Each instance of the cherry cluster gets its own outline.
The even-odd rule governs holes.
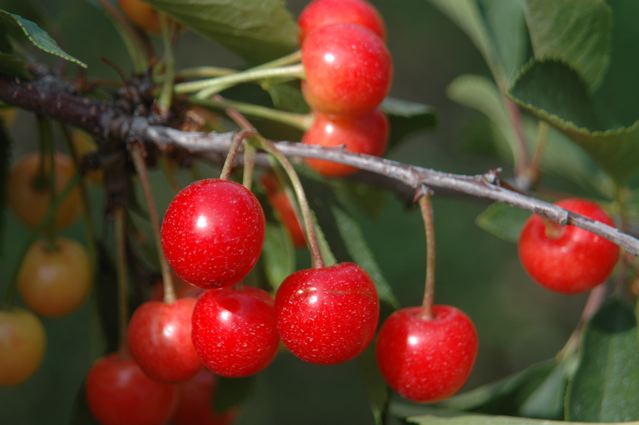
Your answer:
[[[314,0],[304,9],[299,18],[302,59],[306,77],[302,84],[303,96],[314,112],[314,122],[301,141],[306,144],[337,148],[342,147],[350,152],[381,156],[386,152],[389,129],[387,117],[378,108],[389,90],[392,76],[392,59],[385,45],[385,26],[378,12],[365,0]],[[325,176],[344,176],[356,172],[355,168],[341,164],[309,158],[308,165]]]

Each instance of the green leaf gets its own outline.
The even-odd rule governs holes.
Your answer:
[[[509,242],[517,243],[522,229],[526,221],[530,216],[530,212],[501,203],[494,203],[485,210],[477,217],[476,222],[479,227],[499,238]]]
[[[495,142],[497,150],[502,158],[515,158],[515,153],[519,148],[516,142],[516,136],[498,90],[494,83],[485,77],[473,75],[462,75],[451,82],[447,88],[447,94],[449,98],[463,105],[473,108],[485,115],[491,122],[494,127],[495,133]]]
[[[150,4],[166,13],[183,24],[206,37],[216,41],[245,58],[254,62],[272,59],[295,50],[298,44],[298,30],[295,22],[286,8],[283,0],[244,0],[240,1],[218,0],[145,0]]]
[[[466,33],[478,49],[484,58],[497,80],[503,79],[502,71],[497,59],[491,38],[485,26],[478,6],[475,0],[429,0],[453,21],[460,29]]]
[[[323,231],[315,214],[312,212],[312,217],[313,223],[315,227],[315,231],[319,246],[321,255],[325,265],[328,266],[336,265],[337,261]]]
[[[388,115],[390,127],[389,146],[396,146],[400,141],[408,136],[417,132],[435,127],[437,123],[437,118],[434,110],[431,106],[419,103],[402,100],[388,97],[383,102],[380,107],[383,112]]]
[[[35,23],[18,15],[0,9],[0,25],[17,36],[23,37],[36,47],[45,52],[76,64],[86,69],[86,64],[65,52],[46,32]]]
[[[454,412],[437,411],[433,408],[431,413],[427,415],[417,417],[413,417],[406,419],[409,423],[421,425],[566,425],[567,423],[563,421],[557,421],[542,419],[535,419],[516,417],[467,414],[461,414]],[[603,422],[599,425],[639,425],[639,422],[625,422],[621,423]],[[570,422],[570,425],[592,425],[592,422]]]
[[[526,56],[528,44],[528,38],[524,13],[524,0],[511,0],[507,1],[499,0],[481,0],[480,4],[482,8],[487,29],[507,79],[510,81],[516,76],[520,68],[526,60]]]
[[[582,358],[575,376],[569,387],[566,403],[566,419],[595,422],[604,421],[627,421],[639,419],[639,404],[636,399],[639,392],[639,341],[637,337],[637,320],[631,307],[619,300],[614,300],[604,305],[588,324],[583,335]]]
[[[284,279],[295,271],[295,251],[289,234],[285,228],[280,224],[267,223],[264,244],[262,250],[266,277],[274,290],[278,288]]]
[[[221,414],[233,408],[242,404],[253,392],[256,382],[256,376],[249,376],[251,377],[237,378],[228,378],[218,377],[213,403],[213,411]]]
[[[374,185],[362,183],[345,179],[334,179],[327,182],[338,199],[345,205],[349,205],[356,206],[358,210],[373,218],[378,217],[384,208],[386,203],[386,196],[388,192],[384,188]]]
[[[587,88],[575,71],[566,65],[558,62],[541,62],[533,61],[523,70],[510,91],[511,98],[522,107],[563,132],[589,154],[593,160],[618,181],[626,181],[639,165],[639,120],[628,127],[607,129],[602,128],[596,115]]]
[[[354,262],[355,262],[367,271],[375,284],[380,300],[385,302],[396,309],[400,305],[393,292],[391,287],[384,277],[367,244],[358,223],[343,210],[337,206],[333,206],[331,209],[338,229],[345,245]]]
[[[549,59],[566,63],[579,74],[591,90],[597,87],[602,80],[610,62],[610,50],[612,34],[612,12],[605,0],[526,0],[526,19],[534,52],[535,58],[541,61]]]

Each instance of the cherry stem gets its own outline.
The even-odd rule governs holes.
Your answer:
[[[176,77],[180,79],[199,78],[215,78],[219,77],[233,74],[238,72],[237,70],[229,68],[206,66],[202,66],[200,67],[196,67],[184,69],[177,72]]]
[[[56,181],[55,152],[52,128],[49,120],[38,114],[37,120],[40,139],[40,148],[43,155],[41,158],[41,167],[40,171],[44,173],[41,175],[47,179],[47,190],[52,201],[56,195]],[[55,220],[49,223],[45,230],[45,238],[49,247],[52,248],[55,246],[55,239],[56,235]],[[47,161],[49,165],[48,170],[48,175],[45,177],[47,167],[44,165]],[[49,207],[50,209],[53,205],[53,201]]]
[[[173,36],[175,32],[175,24],[163,13],[159,13],[162,36],[162,41],[164,52],[164,74],[161,94],[158,101],[161,115],[166,116],[170,109],[172,101],[173,87],[175,76],[175,66],[173,50]]]
[[[197,98],[207,98],[221,91],[238,84],[243,83],[274,78],[286,78],[286,77],[303,79],[305,75],[303,64],[296,64],[281,67],[271,68],[253,68],[233,74],[214,78],[182,83],[175,85],[174,89],[176,93],[181,94],[197,92]]]
[[[425,230],[426,250],[426,266],[424,294],[422,304],[422,309],[424,317],[428,319],[433,319],[432,307],[434,302],[435,280],[435,267],[436,261],[434,225],[431,198],[429,190],[422,186],[417,195]]]
[[[96,272],[97,260],[97,245],[96,228],[93,219],[89,199],[87,187],[85,179],[81,178],[79,181],[79,187],[83,216],[83,220],[87,242],[89,255],[91,263],[92,271]],[[80,173],[81,167],[81,160],[77,149],[73,142],[73,138],[69,126],[60,124],[62,131],[77,172]]]
[[[164,295],[164,302],[168,304],[174,302],[176,298],[174,286],[170,268],[162,250],[160,232],[160,222],[154,197],[152,192],[147,169],[143,154],[143,149],[141,145],[134,143],[130,145],[130,151],[136,171],[139,177],[148,211],[154,238],[156,251],[160,264],[163,281]]]
[[[255,165],[256,150],[252,145],[248,143],[244,145],[244,157],[243,180],[243,185],[249,190],[251,190],[252,183]]]
[[[273,144],[256,133],[261,148],[272,155],[280,164],[287,174],[295,192],[303,219],[306,235],[307,244],[311,257],[311,261],[313,268],[324,268],[324,261],[322,257],[309,205],[300,180],[292,165],[286,156],[281,153]],[[248,130],[255,131],[255,129],[249,121],[240,113],[232,108],[227,108],[226,113],[231,119],[243,129]]]
[[[60,193],[56,196],[42,221],[36,227],[31,233],[21,250],[18,260],[12,273],[10,282],[3,296],[3,304],[10,306],[14,306],[17,290],[17,280],[20,269],[27,252],[31,246],[39,237],[54,221],[59,207],[79,182],[82,177],[77,173],[67,184]]]
[[[211,109],[234,109],[244,114],[284,124],[303,131],[308,130],[312,124],[313,118],[313,114],[301,114],[283,111],[259,105],[217,98],[213,99],[203,99],[192,97],[190,99],[193,104],[205,107]]]
[[[141,51],[145,53],[146,58],[152,57],[152,48],[149,43],[144,40],[135,29],[116,7],[108,0],[98,0],[100,4],[114,22],[115,26],[124,42],[136,72],[139,73],[143,72],[147,66],[147,62],[145,58],[138,53]]]
[[[239,132],[235,134],[232,141],[220,175],[220,179],[228,180],[232,170],[237,154],[242,146],[246,138],[256,133],[252,130],[244,129]]]
[[[118,320],[120,339],[120,345],[119,349],[120,353],[127,353],[127,347],[128,308],[127,301],[127,286],[128,274],[126,254],[126,212],[124,208],[118,208],[115,212],[115,232],[116,244],[117,266],[118,305]]]

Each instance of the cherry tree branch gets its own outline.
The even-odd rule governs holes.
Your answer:
[[[186,132],[165,126],[152,124],[146,117],[132,117],[120,111],[114,104],[92,100],[75,93],[69,85],[52,76],[46,75],[34,81],[25,81],[0,76],[0,101],[53,118],[89,131],[104,140],[139,141],[152,144],[163,150],[182,148],[200,156],[219,159],[219,154],[227,152],[232,143],[235,132],[218,133]],[[449,173],[403,163],[388,159],[346,152],[341,149],[331,149],[282,141],[274,143],[275,147],[286,156],[328,160],[356,167],[397,181],[416,190],[424,186],[432,190],[445,190],[504,203],[533,212],[561,225],[570,224],[592,232],[617,244],[632,255],[639,256],[639,240],[615,228],[563,209],[552,204],[501,186],[497,173],[491,172],[481,175],[464,175]]]

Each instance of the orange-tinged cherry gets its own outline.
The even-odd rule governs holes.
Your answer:
[[[151,6],[141,0],[119,0],[120,6],[130,20],[137,26],[146,31],[153,33],[160,33],[161,29],[160,19],[156,10]]]
[[[175,386],[155,381],[146,376],[134,360],[116,354],[111,354],[98,360],[90,369],[86,381],[86,397],[91,412],[101,425],[164,425],[168,422],[174,411],[177,404],[177,391]]]
[[[26,310],[15,308],[11,310],[0,310],[0,386],[8,386],[20,384],[33,375],[40,365],[43,359],[46,342],[44,327],[38,318],[32,313]]]
[[[385,25],[379,13],[371,4],[364,0],[314,0],[307,5],[299,16],[298,23],[300,30],[300,43],[303,43],[307,35],[317,29],[329,25],[340,23],[346,23],[355,24],[367,28],[383,39],[385,38]]]
[[[533,280],[546,288],[560,293],[573,294],[587,291],[602,283],[610,276],[619,256],[619,247],[606,239],[580,228],[569,225],[563,227],[546,221],[534,214],[526,223],[519,240],[519,256],[524,267]],[[571,198],[557,202],[556,205],[594,220],[610,225],[614,225],[612,219],[595,203],[582,199]]]
[[[43,220],[52,202],[52,198],[47,180],[50,175],[50,161],[45,158],[44,181],[39,181],[40,154],[34,153],[22,158],[14,165],[9,176],[8,191],[9,205],[19,219],[29,227],[34,228]],[[61,204],[55,216],[54,225],[59,229],[66,227],[76,219],[81,210],[81,198],[77,188],[72,190]],[[62,191],[74,176],[76,171],[70,158],[66,155],[57,152],[54,159],[55,169],[55,189],[56,195]]]
[[[376,345],[377,362],[383,377],[391,388],[407,399],[420,402],[433,402],[450,397],[464,385],[473,367],[478,347],[477,333],[471,320],[461,311],[451,306],[435,305],[432,309],[432,317],[425,317],[422,306],[399,309],[386,319],[380,330]]]
[[[92,284],[90,261],[84,248],[78,243],[69,239],[59,238],[51,243],[43,240],[36,241],[29,249],[25,256],[18,275],[18,288],[22,297],[29,308],[40,315],[48,317],[59,317],[69,314],[81,305],[89,294]]]
[[[329,148],[337,148],[342,147],[348,152],[380,156],[384,154],[387,146],[389,130],[388,120],[385,114],[378,109],[358,116],[350,116],[328,115],[316,112],[314,121],[312,125],[303,137],[302,142],[308,145],[316,145]],[[352,174],[359,170],[350,166],[329,161],[314,159],[306,159],[306,163],[314,170],[325,176],[344,176]]]

